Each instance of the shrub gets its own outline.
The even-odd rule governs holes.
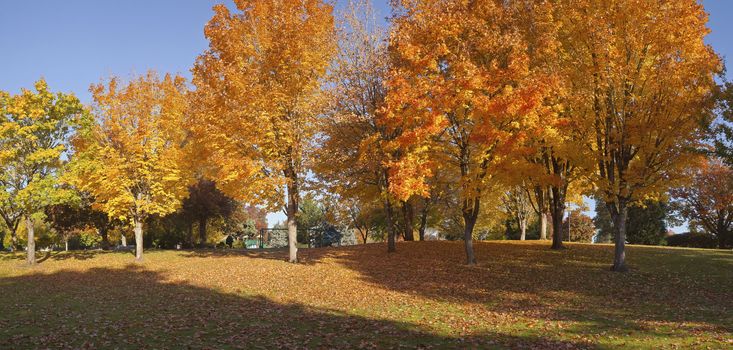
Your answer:
[[[714,237],[710,235],[705,233],[695,232],[689,232],[687,233],[671,235],[666,238],[667,245],[672,246],[682,247],[703,248],[717,248],[717,242]]]

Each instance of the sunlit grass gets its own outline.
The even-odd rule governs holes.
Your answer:
[[[477,244],[478,267],[464,267],[461,242],[415,242],[398,244],[398,253],[388,254],[381,243],[363,246],[301,250],[302,264],[287,264],[285,251],[147,251],[143,264],[134,264],[131,253],[103,252],[40,253],[37,267],[24,267],[21,254],[0,254],[0,348],[90,347],[95,348],[309,348],[526,348],[611,348],[624,345],[632,348],[733,347],[733,299],[733,254],[729,251],[633,247],[628,248],[629,274],[608,272],[612,255],[611,246],[572,244],[567,251],[549,251],[547,242],[490,242]]]

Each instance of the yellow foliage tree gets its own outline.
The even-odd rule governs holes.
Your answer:
[[[19,95],[13,95],[0,91],[0,215],[10,231],[14,246],[17,245],[16,231],[21,218],[25,218],[24,226],[27,232],[27,263],[31,265],[35,264],[35,248],[34,217],[46,206],[70,201],[75,196],[73,192],[59,186],[59,178],[64,169],[69,150],[68,145],[70,137],[87,115],[81,103],[73,94],[54,93],[49,90],[46,81],[42,79],[35,83],[35,92],[24,88]]]
[[[83,191],[91,193],[95,199],[95,205],[111,217],[131,222],[134,228],[136,247],[136,260],[143,260],[143,223],[149,215],[166,215],[177,210],[187,194],[191,176],[185,162],[184,144],[187,136],[182,126],[187,107],[187,91],[185,78],[167,75],[162,80],[152,71],[146,75],[135,78],[125,85],[116,77],[103,84],[94,85],[90,88],[94,98],[93,111],[96,120],[85,127],[75,140],[76,153],[72,167],[73,171],[69,181]]]
[[[291,262],[297,262],[296,232],[297,228],[296,218],[301,184],[309,164],[308,157],[316,119],[324,110],[326,100],[321,92],[321,83],[335,51],[335,32],[332,6],[320,0],[281,0],[275,1],[235,0],[239,13],[232,13],[223,5],[214,6],[215,14],[206,26],[205,34],[209,41],[209,49],[198,58],[193,70],[196,89],[193,102],[197,110],[193,131],[206,151],[207,163],[211,165],[207,171],[225,193],[237,199],[252,203],[263,203],[279,208],[285,201]]]
[[[666,191],[692,159],[690,151],[701,139],[701,121],[708,109],[707,102],[714,84],[714,75],[721,69],[720,60],[713,50],[705,43],[707,15],[697,0],[657,1],[653,0],[620,1],[576,0],[557,0],[555,11],[559,21],[563,78],[570,88],[566,108],[578,129],[586,138],[572,141],[582,143],[595,168],[591,180],[610,211],[616,231],[613,271],[626,271],[624,248],[628,207],[633,202],[656,196]]]

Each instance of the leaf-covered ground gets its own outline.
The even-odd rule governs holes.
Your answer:
[[[248,349],[411,348],[540,348],[728,348],[733,346],[733,252],[630,246],[627,257],[632,270],[624,275],[607,271],[613,254],[609,245],[574,245],[564,251],[551,251],[547,242],[490,242],[477,244],[478,267],[465,267],[461,242],[414,242],[398,244],[398,253],[388,254],[383,244],[348,247],[300,250],[303,264],[293,265],[285,262],[285,251],[148,251],[143,264],[133,264],[130,252],[81,252],[40,254],[41,262],[34,268],[23,267],[22,254],[0,254],[0,348],[244,348]]]

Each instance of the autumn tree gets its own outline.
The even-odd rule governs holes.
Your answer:
[[[520,230],[520,240],[526,240],[527,229],[532,209],[529,196],[522,186],[512,186],[505,194],[502,200],[504,209],[510,217],[514,218],[518,225]]]
[[[340,15],[337,29],[339,50],[329,76],[330,85],[327,91],[331,107],[328,114],[320,120],[323,137],[315,170],[319,179],[345,202],[358,201],[375,213],[376,207],[380,205],[387,232],[388,251],[393,252],[396,248],[397,225],[401,202],[395,199],[389,191],[391,180],[387,164],[393,153],[386,145],[398,135],[380,122],[379,116],[386,94],[385,81],[389,66],[386,29],[378,24],[375,11],[368,0],[349,1]]]
[[[529,202],[532,209],[538,217],[540,222],[540,240],[547,240],[547,235],[549,208],[549,191],[548,187],[542,184],[535,184],[533,185],[525,186],[524,189],[526,191]]]
[[[592,239],[596,232],[593,220],[588,216],[582,213],[581,209],[574,209],[568,213],[568,215],[563,222],[563,235],[566,237],[568,241],[575,242],[591,243]]]
[[[397,2],[395,29],[390,40],[392,67],[388,83],[387,108],[383,119],[385,123],[401,133],[392,145],[404,153],[391,163],[391,191],[399,198],[406,199],[413,195],[427,196],[429,189],[429,178],[439,171],[454,172],[460,196],[459,205],[463,219],[463,236],[468,264],[475,264],[476,260],[473,251],[473,231],[481,209],[482,192],[502,175],[509,175],[513,171],[510,160],[525,137],[526,126],[537,119],[536,109],[540,106],[548,86],[542,74],[534,74],[528,63],[527,43],[514,25],[510,5],[503,1],[423,1],[406,0]]]
[[[225,218],[231,215],[235,210],[237,205],[233,199],[227,196],[217,188],[215,182],[205,179],[199,179],[196,183],[189,187],[188,192],[188,197],[183,201],[181,213],[189,222],[189,238],[191,246],[195,245],[194,240],[192,226],[194,222],[198,222],[199,246],[203,247],[206,242],[207,223],[210,219],[221,217]]]
[[[718,247],[722,249],[733,244],[733,170],[720,160],[714,159],[703,162],[701,166],[688,171],[691,181],[687,184],[673,190],[672,193],[681,205],[681,213],[685,218],[701,225],[705,230],[716,238],[718,242]]]
[[[110,217],[133,223],[136,244],[136,260],[141,261],[143,257],[143,224],[150,215],[164,216],[177,210],[186,196],[191,177],[183,161],[185,154],[183,147],[186,136],[182,121],[187,109],[186,82],[183,77],[167,75],[161,80],[155,72],[150,72],[143,76],[136,77],[124,84],[118,77],[92,86],[94,122],[87,126],[75,141],[77,150],[74,161],[74,176],[70,181],[80,189],[93,195],[96,206]]]
[[[561,23],[559,34],[564,68],[564,79],[572,85],[565,108],[586,138],[576,142],[585,142],[589,158],[595,165],[593,183],[608,208],[614,222],[615,236],[614,271],[626,271],[624,246],[629,205],[636,201],[654,196],[665,191],[691,159],[688,150],[695,147],[701,138],[700,121],[709,108],[708,102],[714,83],[713,76],[720,68],[719,58],[705,42],[707,15],[697,0],[663,1],[651,0],[633,1],[594,1],[558,0],[556,4],[556,17]]]
[[[106,250],[110,248],[109,236],[109,232],[115,225],[115,221],[110,219],[107,214],[99,210],[93,208],[93,198],[85,193],[80,193],[77,198],[66,203],[61,203],[48,206],[44,209],[46,219],[52,228],[62,235],[65,240],[68,251],[68,241],[69,235],[73,232],[91,228],[94,229],[99,236],[102,249]]]
[[[35,256],[34,215],[41,212],[45,206],[68,201],[74,195],[71,191],[59,186],[59,178],[69,154],[69,139],[86,114],[79,100],[73,94],[51,93],[45,80],[41,79],[35,83],[35,91],[22,89],[20,94],[13,95],[0,91],[0,188],[0,214],[13,236],[14,245],[16,231],[21,218],[25,218],[25,225],[27,232],[27,263],[31,265],[35,264]]]
[[[291,262],[297,262],[296,234],[297,228],[296,217],[302,182],[310,162],[309,149],[312,144],[316,118],[325,110],[325,99],[321,91],[322,80],[335,50],[333,7],[321,0],[291,0],[271,1],[235,0],[238,12],[232,13],[225,5],[215,5],[214,15],[204,28],[209,47],[197,60],[193,70],[196,92],[193,98],[196,109],[196,115],[193,133],[203,141],[208,161],[212,166],[209,173],[222,191],[238,200],[253,203],[267,203],[273,208],[278,207],[285,201]]]

